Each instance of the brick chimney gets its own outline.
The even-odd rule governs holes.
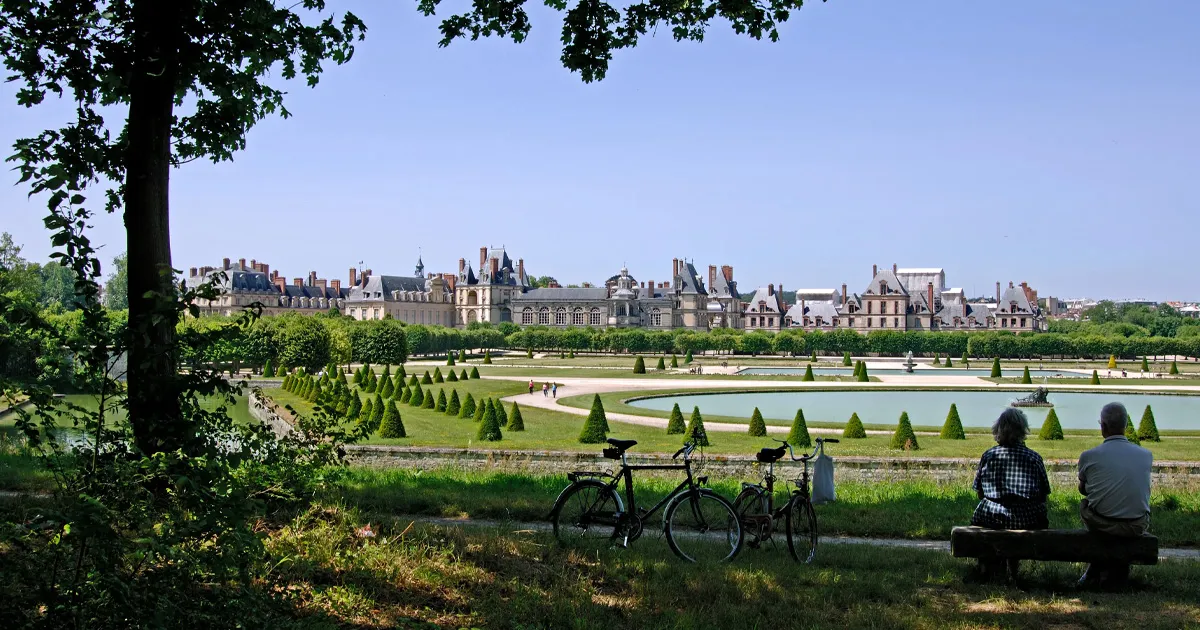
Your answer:
[[[452,293],[456,287],[457,276],[453,274],[446,273],[441,275],[442,276],[447,286]]]
[[[222,265],[223,263],[223,270],[229,270],[231,265],[230,264],[230,259],[226,257],[227,258],[223,258]]]
[[[190,277],[194,277],[198,275],[198,270],[196,267],[193,267],[189,268],[189,275]]]
[[[257,262],[256,259],[251,259],[250,264],[251,269],[257,270],[258,268]]]
[[[353,287],[358,285],[358,273],[356,267],[351,267],[349,270],[348,282],[348,286]]]
[[[492,282],[496,282],[499,276],[499,262],[500,262],[498,258],[492,258],[490,261],[490,275]]]
[[[656,286],[653,280],[649,280],[645,283],[649,290],[648,297],[654,297],[654,290]]]
[[[934,290],[933,283],[929,282],[927,287],[928,307],[931,314],[933,313],[935,308],[934,295]]]
[[[846,306],[848,300],[847,291],[847,284],[843,282],[842,287],[842,303],[843,307]]]
[[[673,269],[672,274],[673,278],[679,275],[679,258],[673,258]]]
[[[708,282],[710,290],[715,284],[715,282],[717,267],[714,265],[709,265],[708,272]]]
[[[281,294],[285,292],[286,282],[286,278],[276,275],[272,279],[273,283],[277,289]]]
[[[322,289],[323,293],[327,288],[327,280],[323,278],[316,280],[314,284]]]
[[[330,279],[330,285],[333,292],[340,296],[341,287],[341,283],[340,279]]]
[[[518,280],[524,278],[525,272],[523,258],[518,259]]]
[[[243,269],[243,270],[247,268],[246,261],[246,259],[242,258],[238,261],[239,265],[239,269]]]
[[[298,278],[294,278],[293,282],[295,287],[303,287],[304,285],[303,280],[304,279],[296,277]]]
[[[481,271],[485,268],[487,256],[487,247],[481,247],[480,252],[479,267]]]
[[[774,284],[769,282],[768,287],[768,295],[773,297],[774,293]]]
[[[872,279],[874,279],[874,277],[878,275],[877,267],[878,266],[873,264]]]
[[[893,263],[893,265],[892,269],[894,274],[896,273],[898,268],[896,263]]]
[[[310,271],[308,275],[308,286],[316,286],[317,282],[317,275],[315,271]]]
[[[996,296],[995,294],[997,304],[999,304],[1000,300],[1001,292],[1001,282],[997,281],[996,286]]]
[[[782,283],[780,283],[779,288],[779,300],[781,308],[781,313],[786,312],[786,304],[783,298],[784,288]]]
[[[361,284],[365,287],[368,281],[369,277],[373,275],[373,270],[368,268],[364,272],[360,280]]]
[[[727,282],[733,282],[733,270],[732,266],[725,265],[721,267],[721,271],[725,278]]]
[[[270,274],[270,269],[268,264],[264,262],[265,263],[260,263],[260,265],[262,269],[262,273],[266,274]]]
[[[548,284],[548,288],[560,288],[560,286],[558,282],[551,280]]]
[[[278,271],[272,271],[269,275],[270,278],[273,283],[276,279],[276,278],[280,277]]]

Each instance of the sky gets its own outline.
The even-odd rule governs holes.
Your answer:
[[[997,281],[1027,282],[1043,296],[1200,300],[1194,248],[1200,216],[1200,3],[1193,0],[1010,2],[839,0],[807,4],[782,26],[780,42],[754,41],[716,21],[703,43],[675,43],[666,30],[617,55],[604,82],[586,84],[559,64],[561,15],[531,1],[532,33],[524,44],[496,39],[438,47],[438,19],[420,16],[413,2],[333,1],[331,8],[356,12],[370,29],[348,66],[328,66],[317,88],[282,81],[293,118],[260,122],[233,163],[192,163],[172,173],[172,250],[176,268],[219,264],[222,257],[256,259],[291,277],[345,278],[360,261],[377,273],[410,274],[419,253],[428,271],[456,271],[459,257],[477,262],[480,246],[504,246],[535,275],[552,275],[562,283],[602,282],[626,265],[639,280],[669,281],[671,258],[693,259],[698,267],[731,264],[742,291],[771,283],[788,288],[867,287],[871,266],[944,267],[948,285],[990,296]],[[11,232],[29,259],[42,260],[50,253],[43,198],[32,198],[10,170],[0,191],[0,230]],[[19,108],[11,85],[0,86],[0,144],[63,122],[63,104]],[[126,249],[120,216],[101,216],[92,231],[107,260]],[[446,1],[445,14],[466,4]]]

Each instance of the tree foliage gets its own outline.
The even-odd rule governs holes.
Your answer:
[[[484,413],[479,425],[476,438],[481,441],[498,441],[502,440],[502,434],[497,411],[498,404],[489,399],[480,407],[484,409]]]
[[[378,436],[382,438],[402,438],[407,437],[403,422],[394,400],[388,400],[386,404],[386,409],[380,423],[378,431]]]
[[[1151,406],[1147,405],[1144,411],[1138,426],[1137,435],[1140,441],[1148,441],[1157,442],[1161,441],[1159,433]]]
[[[812,445],[811,437],[809,433],[806,421],[802,409],[797,409],[792,425],[787,438],[788,443],[798,447],[806,448]]]
[[[710,446],[710,442],[704,426],[703,419],[699,410],[698,406],[694,406],[687,429],[687,440],[692,442],[697,446]]]
[[[890,445],[891,449],[904,450],[917,450],[920,448],[914,431],[906,411],[901,413],[901,415]]]
[[[853,413],[843,431],[843,437],[851,439],[861,439],[867,437],[865,429],[857,413]]]
[[[1064,435],[1063,430],[1055,409],[1051,408],[1039,432],[1039,438],[1042,440],[1064,440]]]
[[[966,436],[956,404],[952,402],[947,417],[940,433],[940,439],[965,440]]]
[[[509,417],[507,425],[507,430],[514,432],[520,432],[525,430],[525,427],[522,413],[517,402],[513,402],[512,411]]]
[[[766,425],[759,409],[755,406],[748,425],[748,434],[751,436],[761,437],[767,435]]]
[[[608,428],[603,405],[598,394],[595,394],[593,400],[592,405],[586,420],[583,425],[578,442],[588,444],[602,443],[606,440]]]
[[[682,413],[678,403],[675,403],[670,414],[667,426],[667,434],[681,434],[685,433],[686,427]]]

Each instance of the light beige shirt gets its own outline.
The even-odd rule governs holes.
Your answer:
[[[1078,466],[1078,477],[1086,493],[1090,507],[1101,516],[1117,519],[1136,519],[1150,512],[1149,502],[1151,479],[1152,453],[1146,449],[1131,443],[1123,436],[1113,436],[1105,439],[1103,444],[1081,453]]]

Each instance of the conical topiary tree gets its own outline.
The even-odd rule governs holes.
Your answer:
[[[594,397],[591,409],[587,418],[583,426],[579,437],[579,441],[586,444],[603,443],[606,439],[606,420],[602,403],[597,393]]]
[[[452,370],[448,370],[446,378],[446,382],[458,382],[459,379],[456,373]]]
[[[858,382],[870,382],[870,380],[865,362],[861,362],[860,365],[858,377]]]
[[[1139,424],[1137,434],[1139,440],[1157,442],[1161,440],[1151,406],[1147,404]]]
[[[479,373],[476,367],[473,366],[470,372],[470,378],[473,379],[479,379]]]
[[[676,355],[672,354],[671,358],[671,362],[670,364],[671,368],[678,368],[678,359]]]
[[[964,351],[963,355],[961,359],[962,367],[965,368],[969,368],[969,355],[968,351]]]
[[[1024,366],[1022,375],[1021,380],[1021,384],[1032,384],[1031,378],[1028,366]]]
[[[461,409],[461,402],[456,390],[453,390],[447,402],[445,410],[446,415],[453,417],[456,417],[459,413]]]
[[[440,383],[444,382],[444,378],[440,370],[440,367],[435,367],[433,375],[433,383]]]
[[[473,418],[476,411],[476,403],[472,394],[468,392],[462,404],[459,415],[460,418]]]
[[[952,358],[948,355],[945,362],[944,367],[949,368],[954,367],[954,365],[952,361]]]
[[[363,404],[357,420],[360,424],[365,423],[369,426],[373,412],[373,402],[369,397]]]
[[[850,354],[847,350],[844,354],[842,362],[843,366],[849,367],[853,365],[853,362]]]
[[[666,369],[665,359],[663,357],[659,357],[657,362],[656,369],[657,370],[661,371]]]
[[[363,403],[357,391],[355,391],[350,399],[350,403],[348,405],[346,417],[350,420],[357,420],[362,412],[363,408]]]
[[[410,397],[409,404],[414,407],[420,408],[424,402],[425,394],[419,382],[417,385],[409,388],[412,392]]]
[[[919,450],[919,445],[908,415],[905,410],[901,415],[890,445],[891,449],[914,450]]]
[[[424,409],[435,409],[436,399],[431,388],[431,390],[425,393],[424,394],[420,407]]]
[[[749,422],[748,429],[748,435],[757,437],[766,436],[767,432],[765,423],[759,409],[755,407]]]
[[[494,405],[498,422],[501,428],[506,427],[509,422],[508,416],[505,411],[501,400],[495,399]]]
[[[567,358],[572,359],[576,359],[575,354],[573,350],[572,350],[568,352],[568,354]]]
[[[685,433],[686,427],[685,422],[678,403],[675,403],[671,412],[667,427],[667,434],[681,434]]]
[[[1063,430],[1055,409],[1051,408],[1039,432],[1039,438],[1042,440],[1064,440],[1064,435]]]
[[[435,406],[435,410],[439,412],[445,412],[448,404],[447,398],[445,394],[445,389],[440,389],[438,395]]]
[[[805,372],[802,378],[802,381],[809,382],[816,381],[813,373],[811,364],[806,366]]]
[[[1110,355],[1107,365],[1107,369],[1117,369],[1117,361],[1114,355]]]
[[[1140,444],[1140,440],[1131,419],[1127,417],[1127,422],[1125,430],[1125,436],[1128,441],[1135,444]]]
[[[812,445],[811,439],[802,409],[797,409],[792,425],[787,438],[788,443],[798,447],[806,448]]]
[[[415,374],[410,376],[408,380],[408,388],[412,388],[419,384],[419,379]]]
[[[688,425],[686,434],[688,440],[693,442],[697,446],[709,446],[710,444],[698,406],[695,406]]]
[[[406,376],[407,378],[407,374],[403,364],[398,366],[396,373],[396,378],[401,379],[401,383]]]
[[[526,353],[526,358],[528,359],[532,359],[533,357],[533,353],[532,348],[527,348]]]
[[[934,360],[933,358],[932,365],[937,366],[941,366],[940,353],[935,353]]]
[[[946,420],[940,433],[940,439],[965,440],[966,437],[957,408],[955,403],[952,403],[949,410]]]
[[[486,349],[485,352],[483,362],[485,364],[491,364],[492,362],[491,356],[490,353],[490,349]]]
[[[990,376],[993,378],[998,378],[1002,376],[1002,372],[999,359],[998,357],[995,357],[992,366]]]
[[[866,438],[867,436],[865,429],[857,413],[853,413],[843,431],[843,438],[856,439]]]
[[[271,359],[269,357],[264,363],[262,369],[262,373],[264,377],[271,377],[275,375],[275,367]]]
[[[638,374],[645,374],[645,367],[643,358],[641,356],[637,356],[634,363],[633,369],[633,373]]]
[[[378,430],[378,436],[382,438],[402,438],[406,437],[405,429],[400,415],[396,407],[394,400],[389,400]]]
[[[564,351],[560,351],[560,360],[565,360],[566,358],[566,354]]]
[[[380,380],[386,380],[391,378],[391,371],[390,364],[385,364],[384,369],[380,375]]]
[[[1178,375],[1180,374],[1176,360],[1173,359],[1171,362],[1168,373],[1171,375]]]
[[[452,367],[456,364],[454,355],[452,352],[447,354],[447,358],[446,365]]]
[[[360,369],[355,370],[354,375],[352,380],[354,384],[361,387],[364,383],[366,366],[364,365],[359,368]]]
[[[477,423],[482,421],[487,410],[489,399],[482,399],[475,408],[473,419]]]
[[[428,385],[433,383],[433,379],[428,371],[425,371],[423,375],[420,380],[420,384],[424,385]]]
[[[372,412],[369,428],[370,432],[375,432],[380,427],[385,410],[385,405],[381,396],[377,393],[373,399]]]
[[[292,379],[290,375],[284,377],[284,379],[281,385],[282,390],[290,392],[291,390]]]
[[[381,381],[383,384],[382,388],[380,392],[383,398],[388,399],[392,398],[394,394],[394,385],[392,380],[390,378],[386,379],[382,379]]]
[[[525,429],[522,413],[517,402],[514,402],[507,424],[507,429],[510,431],[517,432],[524,431]]]
[[[1150,372],[1147,356],[1142,358],[1141,369],[1142,372]]]
[[[467,356],[465,350],[466,349],[460,349],[458,357],[458,361],[460,362],[464,362],[467,360]]]
[[[477,432],[477,439],[481,441],[498,441],[502,440],[502,435],[499,421],[496,411],[496,405],[489,399],[486,405],[481,405],[481,409],[486,407]]]
[[[401,404],[410,404],[413,390],[407,386],[403,388],[402,387],[400,396],[397,397]]]
[[[468,373],[466,369],[464,368],[463,368],[460,373],[460,381],[465,381],[469,379],[470,378]]]
[[[1099,385],[1100,381],[1097,370],[1093,370],[1092,376],[1091,377],[1089,383],[1093,385]]]
[[[815,350],[811,352],[810,359],[809,357],[810,362],[816,362],[817,360],[817,354]]]
[[[689,349],[686,354],[685,357],[685,363],[689,364],[693,362],[693,355],[691,350]]]

